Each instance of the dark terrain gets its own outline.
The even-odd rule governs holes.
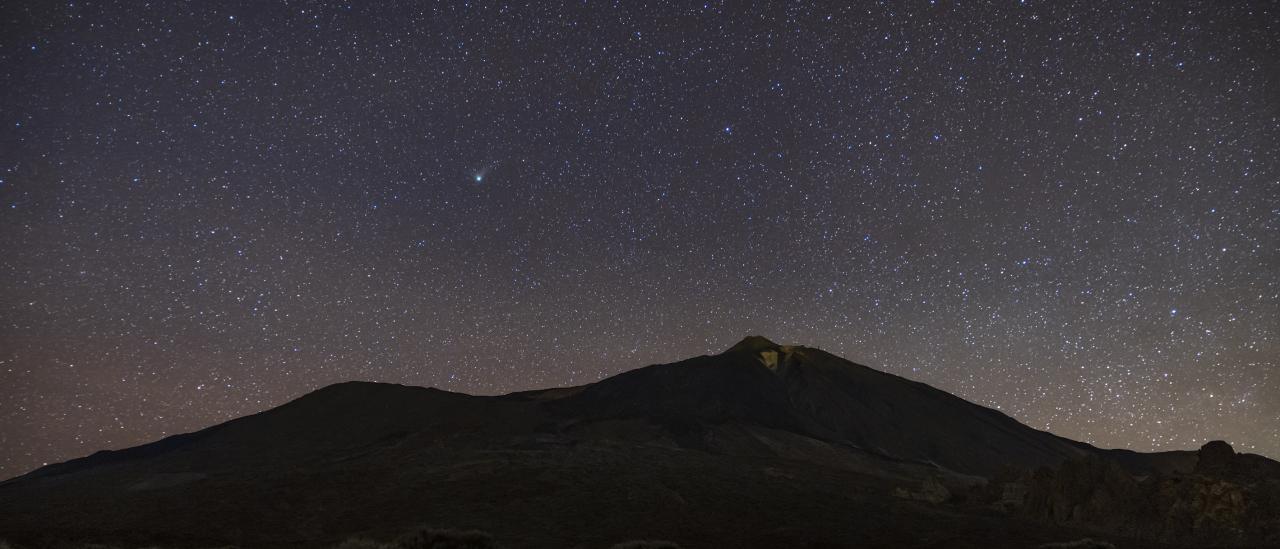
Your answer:
[[[1025,547],[1090,538],[1123,547],[1280,547],[1280,463],[1214,442],[1198,451],[1147,454],[1098,448],[1030,428],[1000,413],[915,382],[848,362],[818,349],[784,346],[751,336],[722,354],[643,368],[584,386],[482,398],[420,387],[354,382],[328,386],[275,409],[128,450],[101,452],[0,483],[0,537],[21,548],[96,543],[125,547],[305,547],[334,545],[354,536],[385,541],[418,526],[484,530],[505,547],[604,548],[631,539],[664,539],[686,548],[735,547]]]

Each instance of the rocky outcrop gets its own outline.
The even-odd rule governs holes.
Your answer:
[[[1224,441],[1217,440],[1204,444],[1197,454],[1197,463],[1195,469],[1195,473],[1208,476],[1230,476],[1233,469],[1233,464],[1236,459],[1237,455],[1232,447]]]
[[[1096,525],[1117,533],[1132,534],[1145,517],[1135,516],[1131,513],[1114,513],[1116,509],[1144,510],[1150,508],[1137,481],[1115,463],[1100,458],[1092,457],[1081,460],[1068,461],[1055,470],[1043,468],[1035,472],[1028,481],[1027,495],[1023,508],[1024,513],[1064,524]]]
[[[1224,442],[1216,441],[1205,445],[1198,453],[1197,466],[1192,474],[1134,476],[1114,461],[1099,457],[1068,461],[1056,468],[1041,468],[1032,472],[993,478],[986,489],[985,503],[1014,514],[1060,524],[1093,529],[1130,537],[1182,543],[1188,542],[1248,546],[1280,543],[1280,476],[1273,474],[1274,462],[1258,456],[1237,454]]]

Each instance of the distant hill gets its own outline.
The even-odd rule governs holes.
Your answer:
[[[1141,453],[1100,449],[1022,425],[1008,416],[925,385],[861,366],[814,348],[780,345],[754,335],[720,354],[641,368],[585,386],[479,397],[425,388],[355,382],[326,387],[275,409],[145,445],[51,465],[0,484],[0,538],[34,548],[86,541],[118,545],[286,547],[331,546],[353,536],[387,540],[417,526],[484,530],[509,547],[607,547],[628,539],[667,539],[688,547],[1026,547],[1090,537],[1117,540],[1127,547],[1161,547],[1176,542],[1254,546],[1280,541],[1267,513],[1280,503],[1280,463],[1214,446],[1200,452]],[[1123,498],[1108,491],[1122,485]]]

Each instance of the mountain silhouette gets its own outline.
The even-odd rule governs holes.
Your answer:
[[[605,547],[629,539],[669,538],[685,547],[902,547],[1023,547],[1103,535],[1137,548],[1199,540],[1253,546],[1280,541],[1280,526],[1262,518],[1279,499],[1280,463],[1214,445],[1199,452],[1142,453],[1100,449],[1026,426],[1001,413],[925,385],[850,362],[816,348],[783,345],[752,335],[719,354],[632,370],[588,385],[483,397],[403,385],[351,382],[328,386],[271,410],[130,449],[103,452],[46,467],[0,484],[0,537],[35,547],[87,542],[135,545],[280,547],[331,546],[354,535],[386,540],[416,526],[484,529],[511,547]],[[1210,508],[1197,483],[1232,504]],[[1174,515],[1193,522],[1186,532],[1164,525]],[[1136,509],[1164,508],[1160,516]]]
[[[899,460],[934,464],[960,473],[989,474],[1006,464],[1025,466],[1048,465],[1098,452],[1096,448],[1027,427],[996,410],[979,406],[929,386],[859,365],[817,349],[778,345],[762,337],[752,335],[724,353],[630,371],[588,386],[579,393],[558,400],[549,407],[565,416],[587,420],[641,418],[674,423],[718,424],[738,422],[781,430]]]

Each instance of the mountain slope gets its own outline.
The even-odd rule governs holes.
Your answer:
[[[749,337],[722,354],[636,369],[589,385],[482,397],[400,385],[352,382],[325,387],[279,407],[196,432],[121,451],[106,452],[50,466],[0,484],[0,536],[41,548],[78,540],[125,545],[293,547],[328,546],[356,534],[386,538],[418,524],[487,530],[509,545],[521,547],[605,547],[629,538],[667,537],[687,547],[865,546],[1020,547],[1083,536],[1089,524],[1047,525],[1037,513],[994,515],[992,509],[936,504],[974,490],[1006,467],[1026,470],[1084,459],[1113,458],[1131,471],[1174,471],[1195,466],[1195,453],[1144,454],[1102,450],[1024,426],[1005,415],[924,385],[858,365],[816,349],[777,345],[761,337]],[[1161,546],[1128,539],[1128,547]]]
[[[672,364],[647,367],[606,379],[552,404],[552,408],[565,416],[591,419],[633,417],[680,422],[699,421],[716,423],[739,421],[794,432],[832,443],[844,444],[897,459],[934,463],[961,473],[990,475],[1004,465],[1030,466],[1049,465],[1099,452],[1093,447],[1027,427],[997,411],[985,408],[925,385],[858,365],[817,349],[777,345],[756,335],[745,340],[721,355],[700,357]]]

